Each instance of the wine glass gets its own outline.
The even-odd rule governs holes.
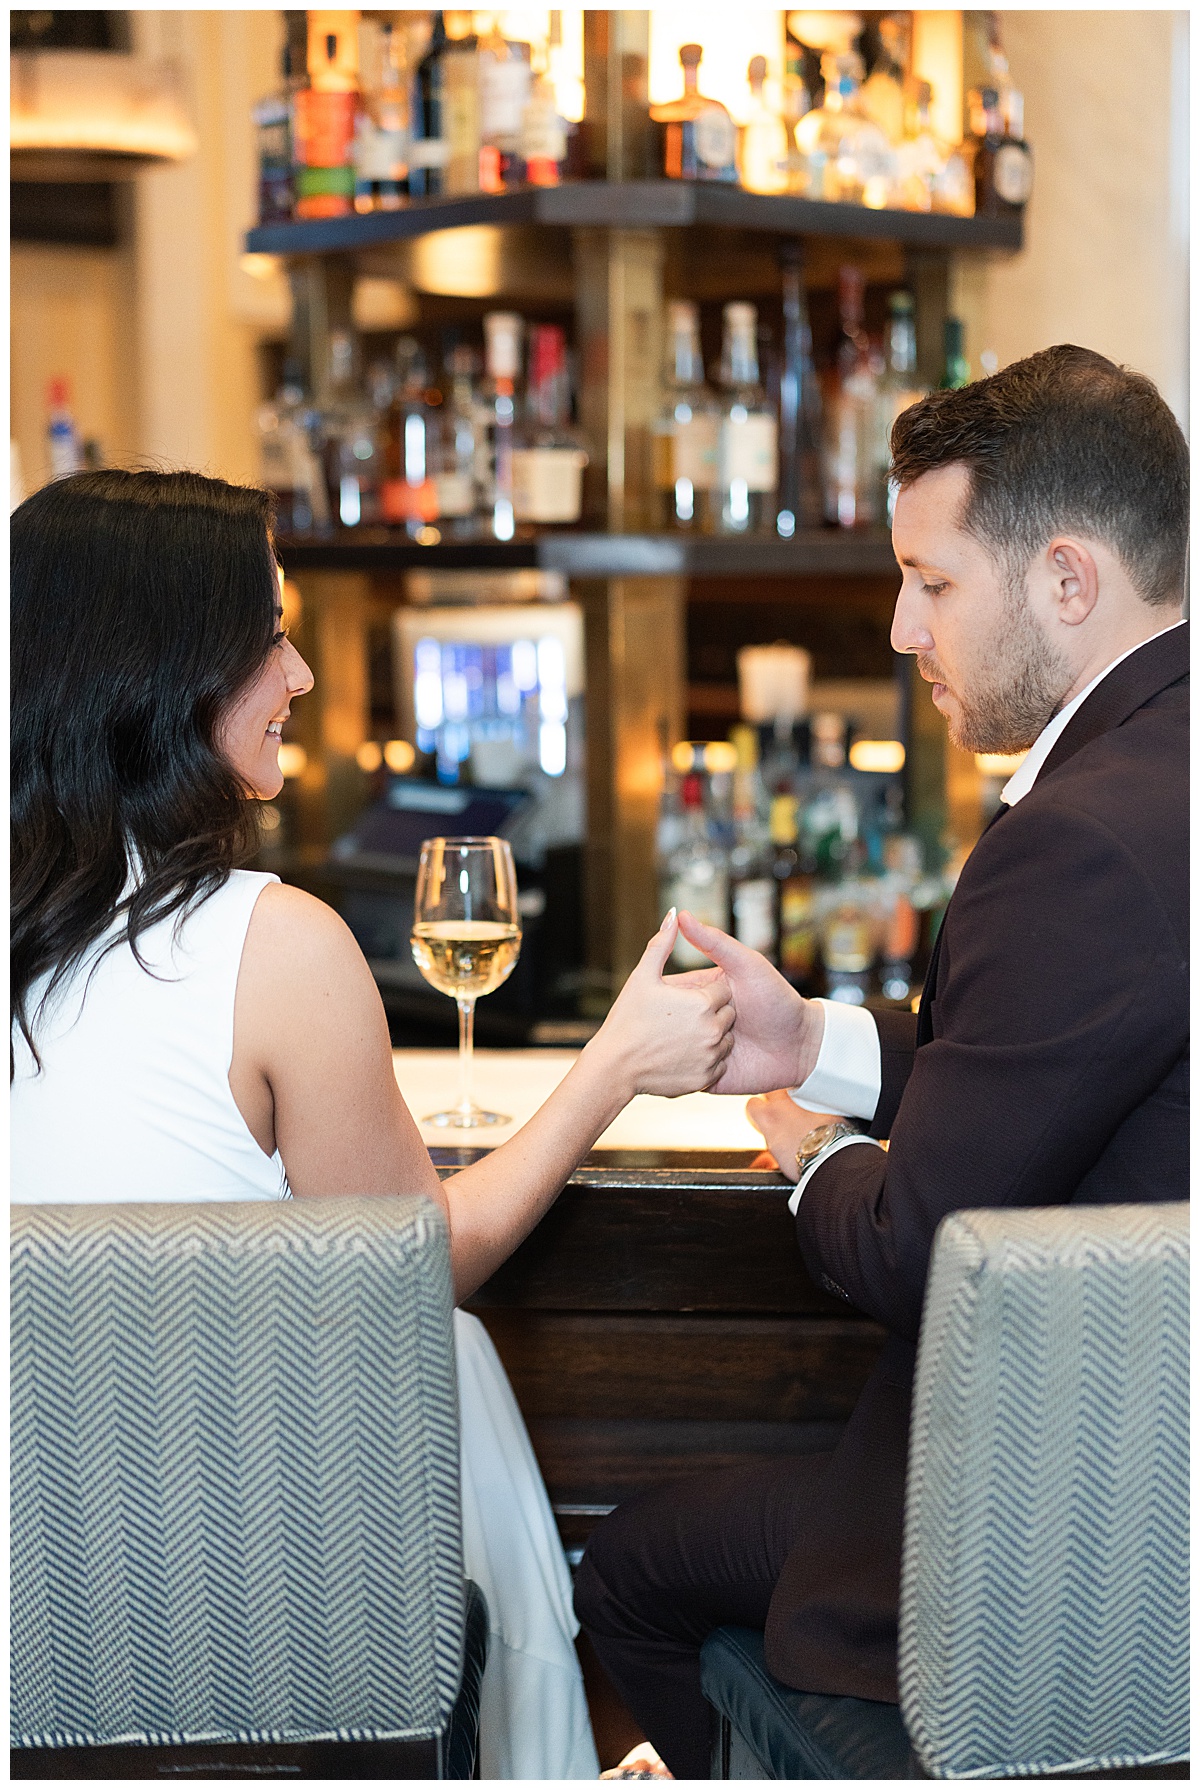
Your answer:
[[[468,1129],[509,1123],[508,1116],[480,1109],[471,1099],[474,1009],[476,999],[495,990],[508,977],[518,960],[522,936],[518,913],[516,876],[510,846],[500,837],[438,837],[422,842],[410,946],[417,966],[430,985],[455,999],[458,1004],[460,1093],[456,1107],[427,1116],[422,1122],[438,1126]]]

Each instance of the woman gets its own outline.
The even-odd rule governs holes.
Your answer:
[[[447,1215],[456,1298],[473,1293],[537,1222],[595,1139],[635,1093],[680,1094],[712,1083],[731,1046],[733,1010],[721,971],[661,979],[676,929],[669,915],[595,1036],[549,1101],[507,1145],[441,1183],[396,1084],[383,1006],[360,950],[342,921],[318,900],[265,874],[236,869],[257,839],[254,801],[278,795],[280,729],[313,676],[284,633],[267,495],[194,474],[108,471],[64,478],[30,497],[12,516],[12,1132],[14,1200],[242,1199],[425,1192]],[[494,1608],[481,1737],[484,1776],[594,1776],[597,1768],[575,1654],[568,1574],[526,1433],[498,1359],[478,1321],[456,1312],[462,1419],[465,1559]]]

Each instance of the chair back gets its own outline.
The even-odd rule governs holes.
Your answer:
[[[900,1616],[900,1704],[915,1750],[933,1777],[992,1777],[1113,1770],[1182,1759],[1188,1752],[1188,1206],[1184,1204],[961,1211],[942,1221],[935,1244],[919,1346],[910,1452]]]
[[[417,1738],[442,1733],[463,1673],[464,1596],[451,1280],[444,1222],[429,1200],[417,1198],[13,1207],[11,1314],[11,1728],[14,1747]]]

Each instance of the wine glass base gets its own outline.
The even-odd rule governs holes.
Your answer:
[[[421,1123],[442,1128],[469,1129],[482,1128],[511,1123],[510,1116],[487,1111],[472,1105],[469,1109],[456,1108],[425,1116]]]

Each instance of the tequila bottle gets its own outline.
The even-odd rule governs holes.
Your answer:
[[[724,105],[699,93],[698,72],[703,52],[699,44],[684,44],[679,53],[684,75],[684,94],[680,99],[652,107],[650,117],[659,127],[661,169],[669,179],[737,181],[737,130]]]
[[[668,326],[664,370],[664,402],[653,428],[653,467],[658,526],[665,528],[693,529],[704,534],[716,530],[714,500],[717,482],[717,461],[720,409],[705,385],[697,306],[689,301],[674,301],[668,307]]]
[[[807,173],[802,190],[811,198],[883,208],[890,204],[895,182],[895,155],[884,133],[861,109],[859,93],[862,70],[861,59],[853,52],[838,56],[828,55],[821,60],[826,86],[823,107],[808,113],[795,129],[797,147],[804,154]]]

